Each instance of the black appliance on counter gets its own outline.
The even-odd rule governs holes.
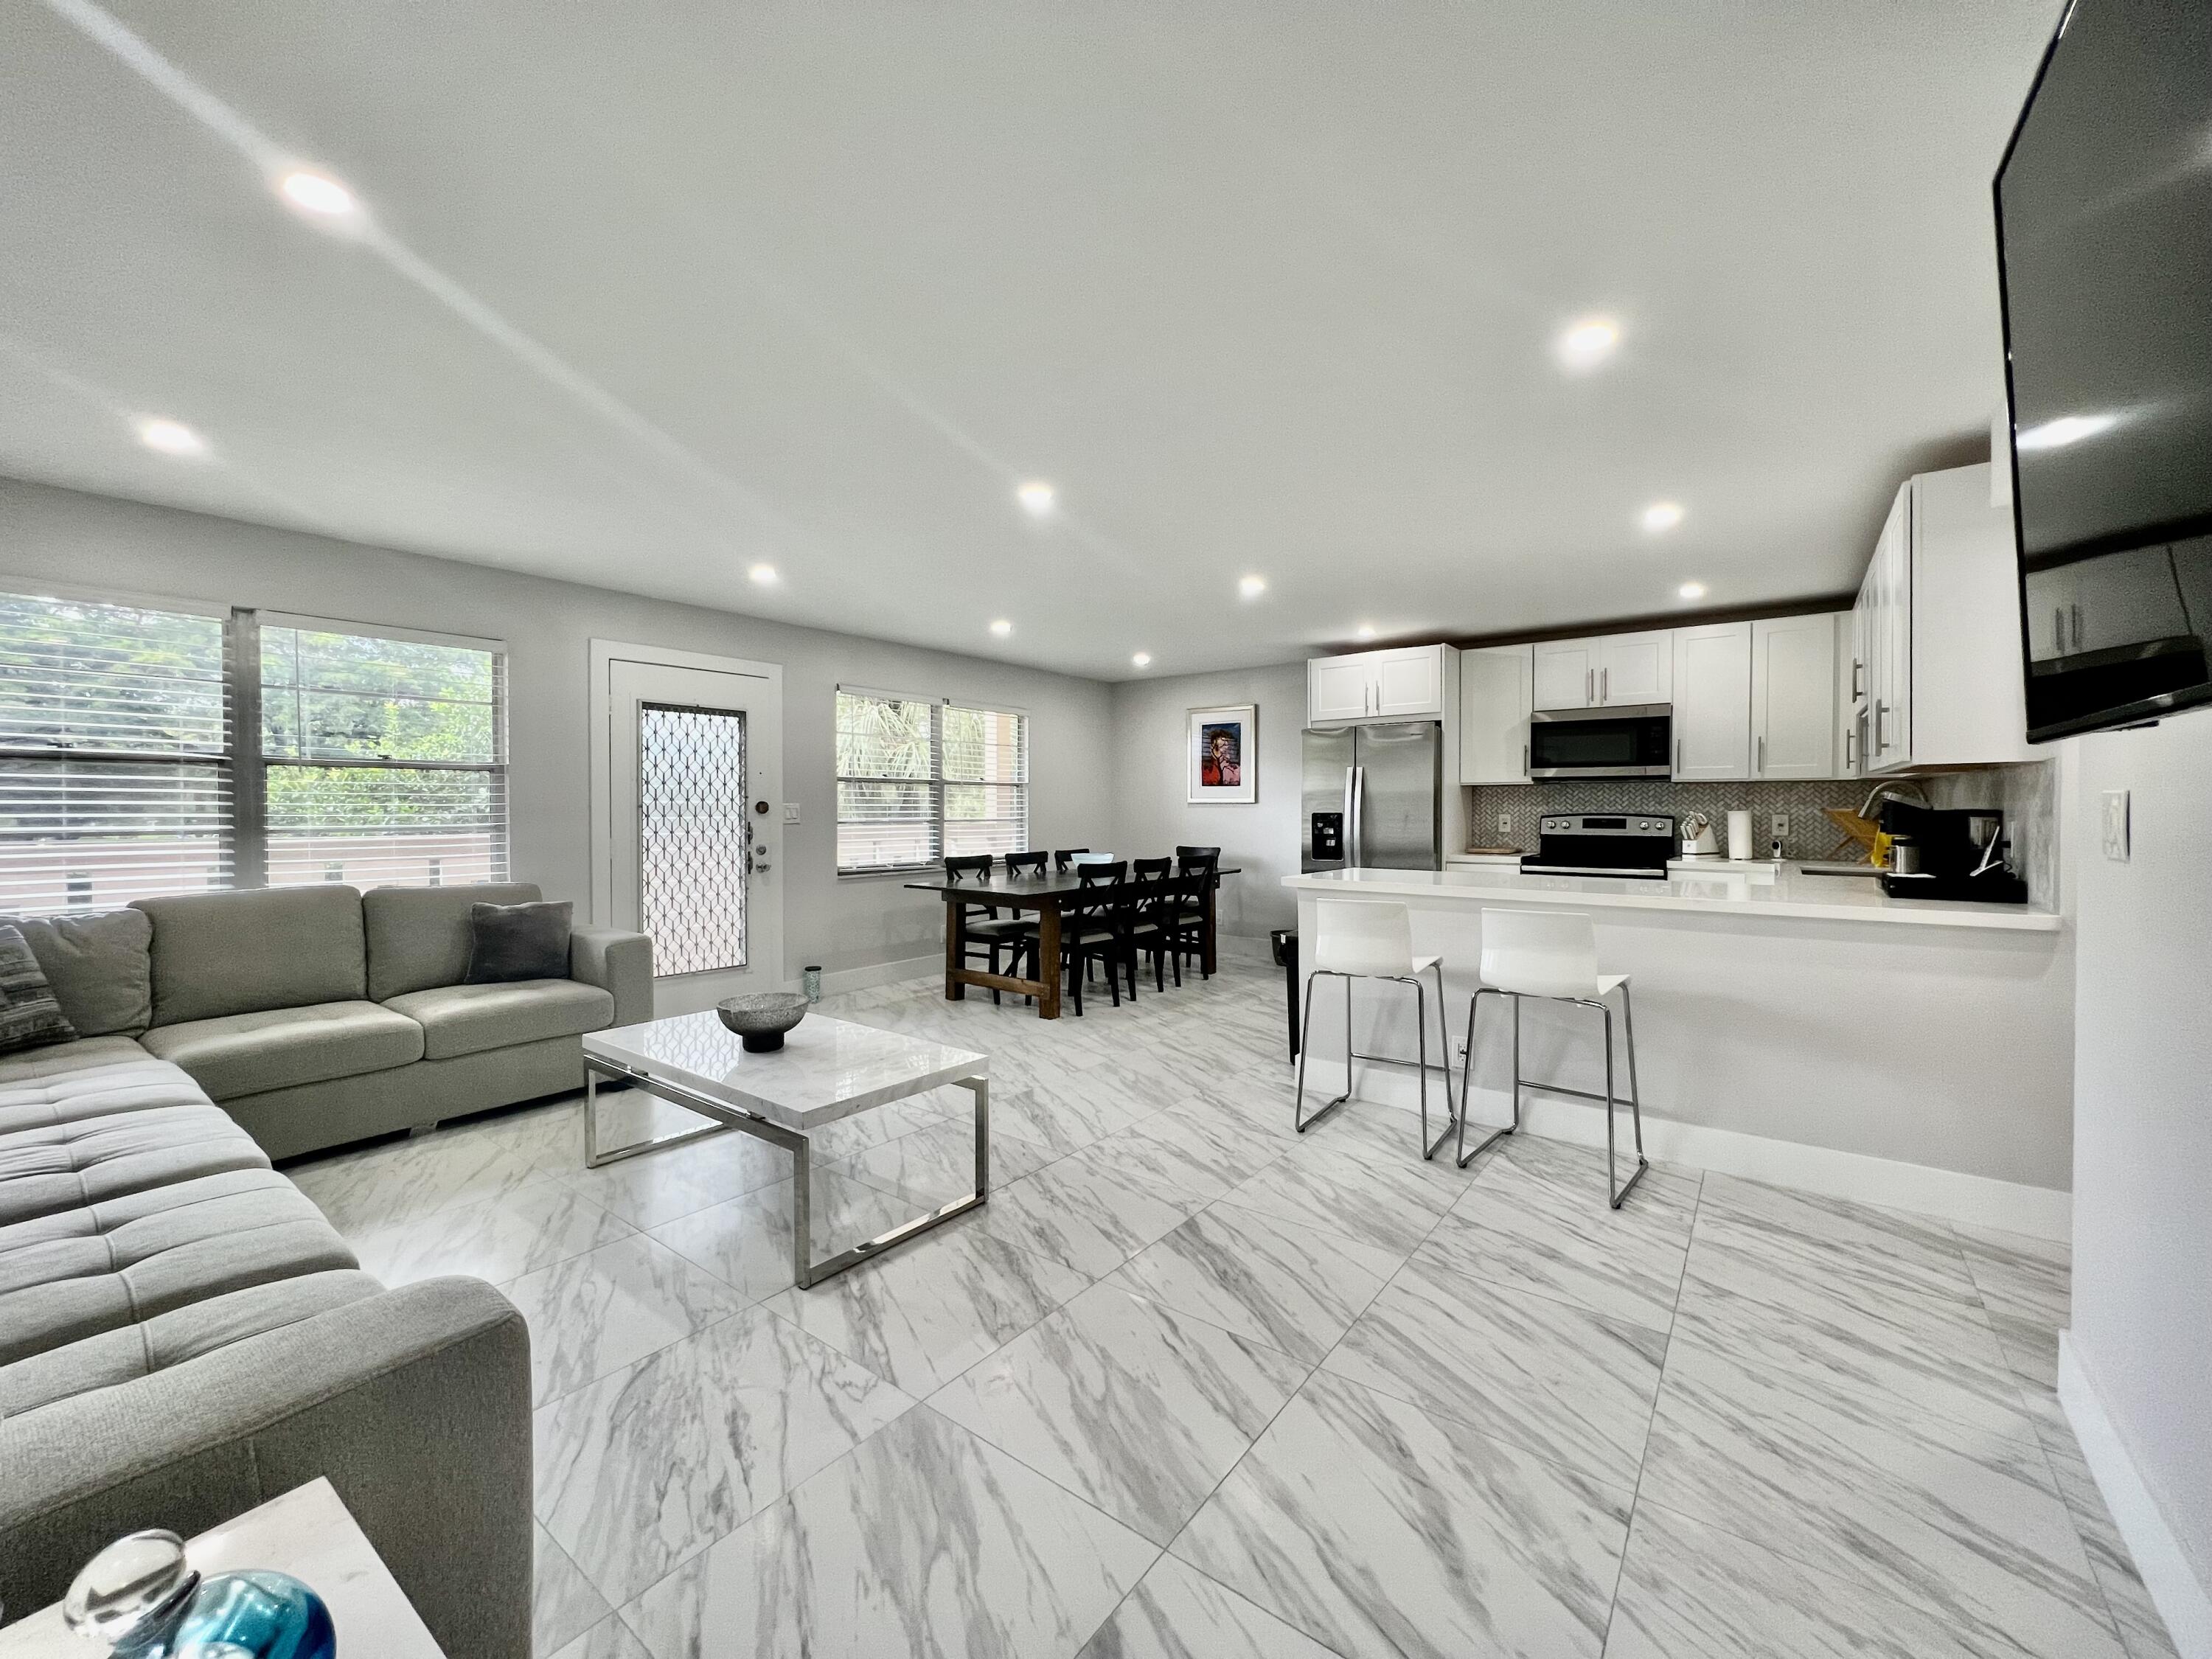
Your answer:
[[[1676,820],[1673,815],[1651,813],[1611,814],[1546,814],[1540,818],[1539,851],[1523,855],[1521,865],[1523,873],[1665,879],[1675,844]]]
[[[1882,890],[1894,897],[2027,903],[2027,885],[2005,863],[2008,843],[2003,832],[2003,812],[1996,809],[1935,809],[1891,798],[1881,804],[1879,825],[1892,838],[1891,866],[1880,877]]]
[[[1671,704],[1650,704],[1536,711],[1530,714],[1528,774],[1533,780],[1672,776]]]

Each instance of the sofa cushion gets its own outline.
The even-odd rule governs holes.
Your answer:
[[[51,984],[65,1015],[80,1038],[118,1033],[134,1036],[147,1028],[152,1018],[150,950],[152,929],[148,915],[137,908],[49,918],[0,918],[0,924],[19,928]]]
[[[161,1209],[106,1230],[90,1230],[0,1253],[0,1364],[9,1363],[245,1287],[307,1273],[354,1268],[359,1265],[349,1249],[304,1194],[288,1188],[241,1191]]]
[[[203,1100],[192,1104],[166,1105],[0,1133],[0,1225],[25,1221],[227,1170],[269,1168],[268,1157],[227,1115]]]
[[[57,1045],[0,1059],[0,1135],[88,1118],[143,1111],[157,1106],[205,1103],[204,1093],[179,1068],[151,1057],[137,1042],[124,1036],[107,1036]]]
[[[134,903],[152,922],[153,1024],[161,1027],[236,1014],[362,999],[368,992],[361,894],[349,885],[320,884],[297,888],[226,891],[137,900]]]
[[[0,925],[0,1055],[73,1040],[76,1036],[39,963],[21,932],[11,926]]]
[[[532,884],[480,884],[434,888],[377,888],[362,896],[368,963],[368,997],[379,1003],[413,991],[460,984],[465,977],[470,955],[471,905],[480,902],[503,906],[537,902],[543,896],[539,889]]]
[[[495,984],[453,986],[414,992],[393,998],[384,1006],[419,1023],[423,1030],[424,1057],[435,1060],[551,1037],[571,1036],[607,1028],[612,1023],[615,1002],[609,991],[564,979],[544,979]]]
[[[91,1389],[129,1382],[240,1341],[382,1293],[377,1279],[358,1270],[337,1269],[304,1273],[216,1294],[142,1322],[75,1340],[0,1366],[0,1417],[15,1416]]]
[[[140,1040],[149,1053],[180,1066],[210,1096],[219,1100],[400,1066],[423,1057],[423,1031],[413,1020],[372,1003],[351,1000],[229,1015],[153,1028]]]
[[[568,901],[509,905],[475,904],[471,911],[471,950],[465,982],[477,985],[565,977],[568,973],[574,908]]]

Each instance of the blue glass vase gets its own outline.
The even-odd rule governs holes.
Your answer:
[[[323,1601],[304,1583],[283,1573],[259,1569],[226,1573],[205,1579],[189,1566],[182,1540],[174,1533],[157,1530],[133,1534],[101,1551],[78,1575],[64,1602],[64,1620],[71,1629],[105,1644],[118,1659],[335,1659],[334,1625]]]

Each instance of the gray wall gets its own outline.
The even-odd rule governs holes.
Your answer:
[[[2206,862],[2207,824],[2212,823],[2212,714],[2193,713],[2148,729],[2078,739],[2069,837],[2075,849],[2069,872],[2078,920],[2075,1099],[2075,1231],[2072,1340],[2076,1355],[2208,1595],[2212,1596],[2212,1416],[2204,1391],[2212,1373],[2212,1206],[2204,1196],[2204,1173],[2212,1167],[2212,1023],[2205,1018],[2212,955],[2212,866]],[[2100,822],[2103,791],[2132,791],[2132,860],[2122,864],[2102,857]]]
[[[884,878],[840,878],[835,874],[834,686],[841,681],[1020,706],[1032,716],[1032,833],[1038,845],[1103,844],[1111,825],[1112,781],[1097,759],[1112,750],[1110,691],[1102,684],[975,658],[938,653],[11,480],[0,479],[0,584],[56,583],[504,639],[510,650],[511,805],[514,874],[586,908],[589,901],[586,708],[589,640],[598,637],[765,660],[783,665],[785,798],[801,805],[802,824],[785,830],[785,951],[790,971],[812,962],[835,971],[932,954],[940,950],[940,905]]]
[[[1224,884],[1220,927],[1232,934],[1262,935],[1270,928],[1296,926],[1296,904],[1281,878],[1297,871],[1300,742],[1307,706],[1306,668],[1302,662],[1255,669],[1124,682],[1113,688],[1112,779],[1115,805],[1113,851],[1137,857],[1164,853],[1176,844],[1220,845],[1224,863],[1243,872]],[[1248,805],[1188,804],[1184,744],[1187,712],[1193,708],[1255,703],[1260,757],[1257,799]]]

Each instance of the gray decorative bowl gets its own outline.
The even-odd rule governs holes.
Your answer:
[[[782,1048],[786,1032],[797,1025],[806,1014],[809,1003],[802,993],[774,992],[744,995],[718,1002],[715,1011],[726,1028],[739,1036],[747,1052],[771,1052]]]

